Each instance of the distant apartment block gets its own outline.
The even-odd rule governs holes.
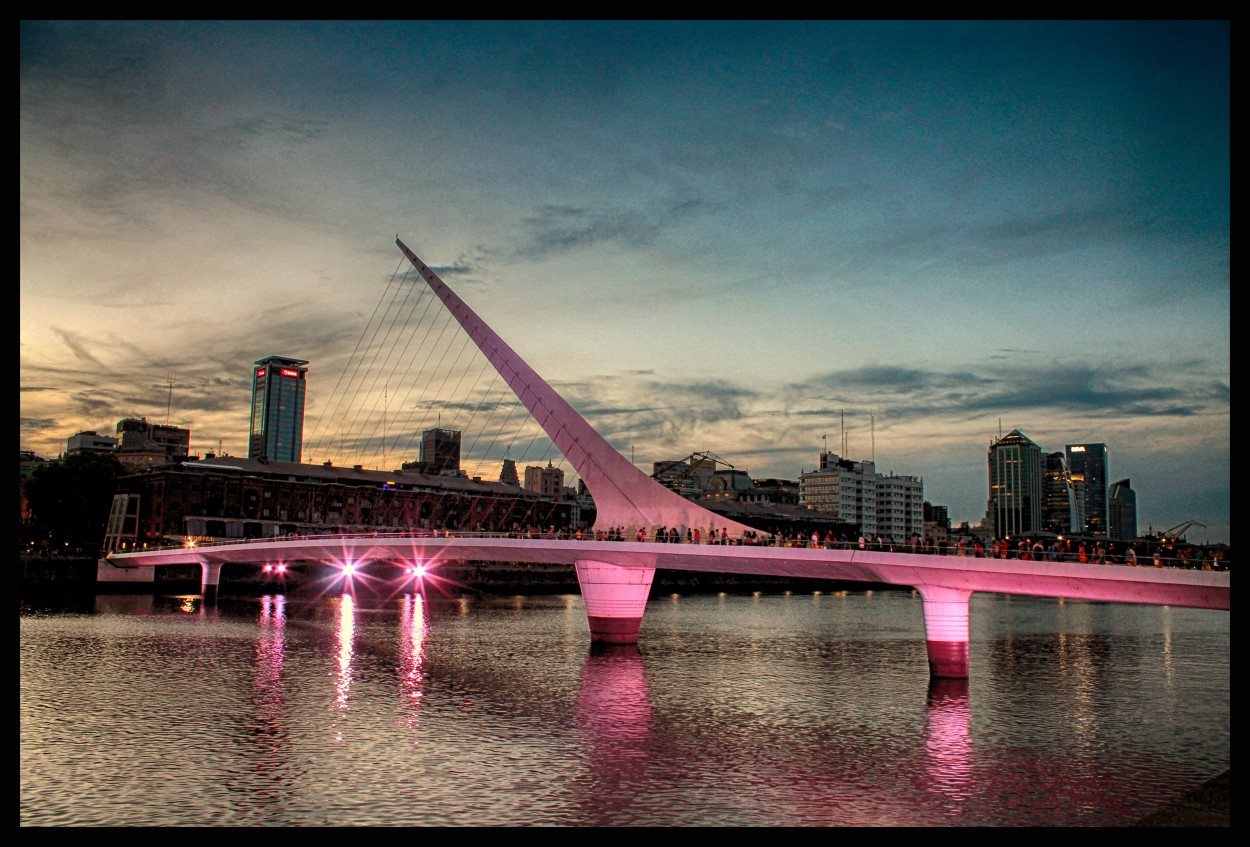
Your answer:
[[[82,431],[68,438],[65,452],[66,456],[80,453],[97,452],[113,453],[118,445],[118,439],[110,436],[103,436],[94,431]]]
[[[873,462],[848,460],[826,451],[821,451],[818,469],[799,474],[799,504],[813,510],[830,513],[840,521],[858,526],[862,533],[899,542],[905,541],[914,534],[924,535],[924,508],[923,479],[914,476],[884,475],[877,473]]]
[[[559,498],[563,496],[564,482],[564,471],[560,468],[554,468],[550,462],[545,468],[540,466],[529,466],[525,469],[524,482],[524,488],[552,498]]]

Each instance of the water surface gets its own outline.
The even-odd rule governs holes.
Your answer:
[[[638,648],[592,651],[580,596],[428,598],[419,595],[227,598],[206,606],[198,596],[97,595],[72,602],[23,602],[20,617],[20,824],[24,826],[388,825],[445,826],[762,826],[1125,825],[1230,767],[1229,613],[974,594],[970,681],[929,684],[920,598],[910,591],[672,597],[649,603]]]

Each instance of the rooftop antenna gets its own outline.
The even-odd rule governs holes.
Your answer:
[[[167,412],[165,421],[165,425],[169,426],[170,422],[172,399],[172,389],[176,383],[173,374],[170,374],[167,378],[168,387],[167,408]]]
[[[843,407],[841,410],[841,454],[843,458],[847,458],[847,446],[845,424],[845,411]]]
[[[870,412],[871,424],[871,461],[875,462],[875,412]]]

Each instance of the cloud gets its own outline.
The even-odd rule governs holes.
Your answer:
[[[620,210],[606,210],[591,212],[583,208],[548,206],[539,209],[524,221],[527,231],[513,254],[516,259],[536,259],[584,249],[591,246],[615,242],[634,247],[644,246],[654,241],[659,228],[639,213]]]

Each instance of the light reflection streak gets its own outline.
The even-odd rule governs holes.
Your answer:
[[[427,623],[426,617],[427,611],[424,599],[418,592],[402,598],[399,654],[400,658],[399,676],[408,701],[405,726],[409,728],[417,728],[420,717],[419,708],[423,692],[425,655],[423,645]]]
[[[283,671],[285,652],[286,600],[283,595],[266,595],[261,597],[252,685],[251,701],[254,711],[248,729],[248,746],[243,750],[248,769],[238,775],[232,770],[225,777],[225,788],[231,792],[233,812],[237,815],[254,815],[260,822],[281,810],[281,798],[297,775],[292,770],[286,744],[290,731],[286,716]]]
[[[258,711],[257,717],[261,735],[273,737],[281,734],[283,709],[285,703],[282,676],[285,654],[286,597],[281,595],[275,596],[267,595],[261,598],[260,635],[257,645],[254,701]]]
[[[338,669],[336,679],[336,707],[341,711],[346,711],[349,707],[352,683],[352,669],[355,623],[355,605],[353,595],[345,593],[338,598],[339,607],[338,624],[336,630],[336,638],[339,649],[338,658]]]

